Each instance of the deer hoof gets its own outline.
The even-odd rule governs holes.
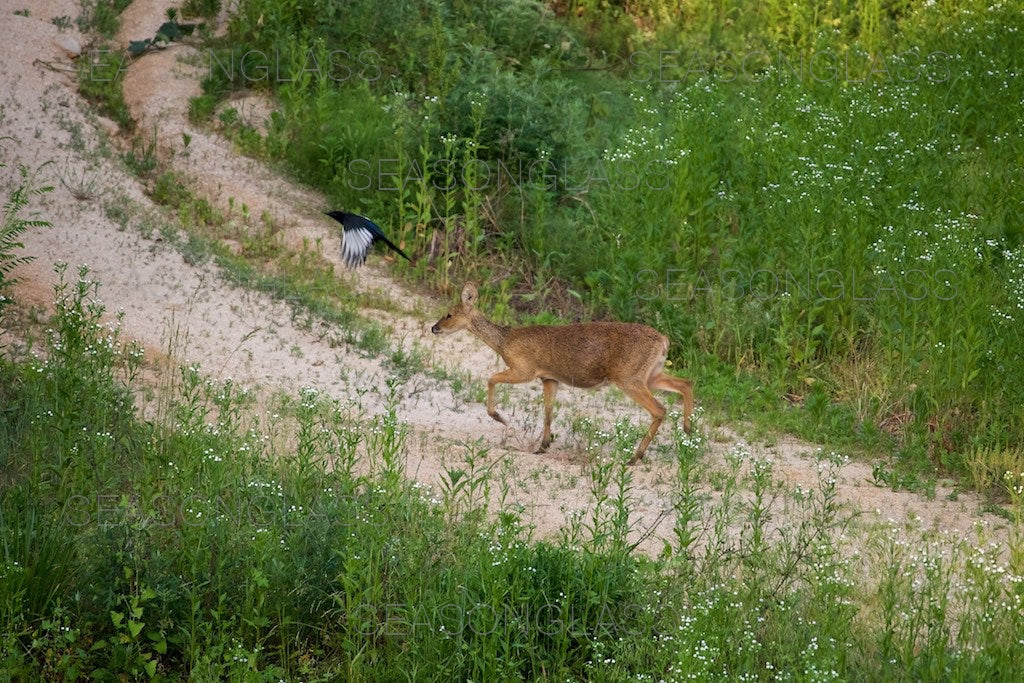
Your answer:
[[[507,421],[497,412],[489,413],[489,415],[495,420],[508,427]]]

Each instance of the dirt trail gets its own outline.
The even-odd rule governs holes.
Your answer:
[[[89,265],[109,312],[124,310],[124,332],[155,352],[167,352],[179,363],[198,363],[205,373],[268,389],[294,390],[307,385],[342,399],[357,396],[370,414],[382,410],[390,370],[384,358],[366,358],[346,347],[331,347],[328,325],[296,322],[288,306],[265,295],[230,286],[211,265],[193,265],[158,235],[167,219],[148,199],[139,180],[127,171],[111,141],[116,127],[93,114],[77,93],[72,61],[61,42],[84,41],[73,25],[62,30],[50,19],[77,16],[81,10],[72,0],[33,1],[29,17],[12,14],[22,3],[0,0],[0,81],[10,84],[0,102],[0,134],[12,138],[2,144],[0,177],[7,187],[19,162],[40,170],[40,176],[56,187],[32,207],[54,227],[25,235],[26,251],[36,259],[19,273],[24,281],[17,295],[24,301],[44,306],[51,299],[54,261]],[[540,533],[555,533],[573,513],[593,505],[585,455],[572,438],[571,421],[586,416],[599,425],[611,425],[620,415],[644,424],[644,412],[617,393],[563,390],[554,428],[559,437],[548,455],[532,455],[540,429],[540,386],[513,387],[502,408],[513,427],[502,428],[449,382],[417,374],[402,385],[399,418],[411,426],[408,473],[430,486],[471,447],[490,448],[490,460],[509,459],[512,500],[523,503]],[[325,258],[340,267],[337,226],[320,213],[326,208],[324,197],[281,178],[263,164],[236,154],[229,140],[188,122],[188,99],[198,93],[203,60],[193,47],[177,46],[147,54],[131,63],[124,81],[125,98],[142,136],[154,136],[162,160],[184,175],[192,189],[225,209],[247,205],[250,216],[271,215],[289,245],[320,244]],[[481,381],[501,367],[494,353],[466,333],[437,339],[427,329],[446,304],[407,292],[374,266],[342,276],[360,291],[376,290],[395,301],[398,313],[364,312],[393,329],[392,343],[424,353],[432,364],[447,367],[453,374]],[[980,499],[940,489],[933,500],[873,486],[870,465],[853,462],[839,469],[838,480],[840,499],[886,519],[920,518],[920,525],[968,537],[979,520]],[[656,553],[671,534],[671,486],[675,467],[656,453],[671,438],[672,426],[665,424],[646,463],[633,469],[638,531],[657,526],[642,548]],[[813,488],[818,477],[813,445],[782,438],[772,447],[748,443],[750,452],[774,459],[778,475],[791,487]],[[172,1],[136,0],[123,15],[119,43],[152,36]],[[726,430],[720,430],[707,459],[717,461],[741,439]],[[267,112],[266,101],[238,104],[252,112]],[[993,517],[984,522],[1000,528],[1001,520]]]

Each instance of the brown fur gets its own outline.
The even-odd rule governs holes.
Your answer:
[[[639,462],[666,416],[666,409],[652,394],[652,389],[675,392],[683,396],[684,428],[689,434],[693,404],[692,385],[689,380],[670,376],[663,371],[669,343],[665,336],[649,326],[631,323],[607,322],[510,327],[494,324],[475,308],[478,296],[475,285],[468,283],[464,286],[460,302],[432,327],[433,333],[438,334],[467,329],[497,352],[509,366],[488,380],[487,409],[489,416],[504,424],[508,424],[494,407],[494,387],[500,383],[521,383],[540,378],[543,385],[545,412],[543,433],[538,454],[546,451],[552,440],[550,431],[553,403],[560,383],[585,388],[597,388],[613,382],[650,413],[654,420],[629,463]]]

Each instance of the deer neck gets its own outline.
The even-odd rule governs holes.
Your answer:
[[[500,355],[504,348],[509,330],[508,327],[499,325],[494,323],[485,317],[482,313],[476,312],[472,317],[468,328],[470,332],[479,338],[486,344]]]

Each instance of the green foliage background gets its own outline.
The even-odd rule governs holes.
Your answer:
[[[334,204],[370,214],[421,258],[409,274],[449,295],[468,277],[495,288],[492,310],[502,319],[607,317],[650,322],[671,336],[673,361],[698,379],[703,399],[740,418],[764,414],[797,433],[893,448],[915,466],[963,472],[963,454],[972,448],[999,448],[1024,436],[1021,341],[1024,283],[1022,236],[1022,13],[1019,3],[945,2],[641,2],[637,3],[439,2],[277,2],[242,0],[225,39],[214,49],[205,97],[216,99],[237,88],[270,88],[282,104],[265,138],[231,124],[245,150],[282,161],[299,177],[325,191]],[[827,409],[811,415],[786,410],[783,397]]]
[[[265,418],[246,389],[181,367],[153,415],[137,406],[142,354],[109,325],[89,271],[60,272],[46,337],[27,350],[4,347],[0,360],[0,680],[1015,680],[1024,666],[1024,573],[1020,332],[1024,305],[1024,254],[1021,243],[1022,7],[1012,3],[843,1],[829,2],[373,2],[239,0],[192,116],[207,121],[234,89],[271,89],[282,106],[263,136],[222,105],[215,121],[247,152],[278,162],[344,207],[369,213],[420,258],[408,277],[450,294],[469,276],[486,282],[486,304],[502,320],[607,316],[650,322],[672,336],[674,361],[697,379],[702,404],[813,438],[893,449],[900,468],[963,472],[1009,499],[1007,546],[884,525],[864,531],[864,555],[851,552],[852,517],[837,499],[836,453],[818,453],[818,480],[807,489],[775,476],[772,463],[735,446],[711,472],[701,472],[704,441],[671,440],[674,540],[656,560],[633,552],[638,503],[625,459],[637,437],[624,423],[606,431],[582,424],[594,507],[549,541],[536,541],[485,450],[472,444],[445,469],[438,497],[403,478],[408,433],[397,412],[402,374],[414,361],[395,352],[380,414],[305,390],[276,398]],[[233,281],[287,294],[316,315],[351,328],[347,343],[380,355],[388,344],[379,327],[359,325],[352,300],[319,296],[334,281],[312,267],[268,275],[241,258],[232,261],[192,233],[196,256],[212,251]],[[22,212],[39,189],[23,168],[5,202],[0,238],[0,289],[6,284],[24,230],[43,225]],[[165,172],[154,182],[154,200],[180,209],[183,223],[219,225],[215,211]],[[112,36],[123,1],[95,1],[85,7],[93,28]],[[115,81],[92,93],[114,114],[126,111]],[[186,2],[189,13],[215,17],[221,2]],[[875,468],[878,481],[904,482],[904,473]],[[255,234],[251,243],[270,252],[279,247]]]

